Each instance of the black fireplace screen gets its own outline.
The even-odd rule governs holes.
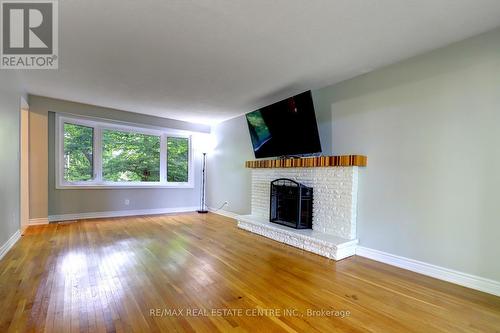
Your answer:
[[[276,223],[299,229],[312,229],[312,215],[313,189],[290,179],[281,178],[271,182],[270,213],[270,221]]]

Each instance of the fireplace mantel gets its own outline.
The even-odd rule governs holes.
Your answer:
[[[271,160],[258,160],[246,161],[245,166],[252,169],[263,168],[296,168],[319,167],[343,167],[354,166],[365,167],[367,164],[367,157],[362,155],[344,155],[340,156],[325,156],[301,158],[291,158]]]

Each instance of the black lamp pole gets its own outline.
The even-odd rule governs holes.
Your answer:
[[[205,180],[206,160],[206,153],[203,153],[203,160],[202,175],[202,179],[201,198],[201,203],[200,208],[197,212],[201,214],[205,214],[208,213],[208,210],[206,210],[205,197]]]

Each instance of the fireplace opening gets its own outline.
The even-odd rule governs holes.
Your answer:
[[[270,215],[270,222],[279,224],[298,229],[312,229],[312,215],[313,189],[290,179],[280,178],[271,182]]]

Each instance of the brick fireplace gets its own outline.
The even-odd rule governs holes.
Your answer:
[[[353,255],[357,244],[356,225],[357,198],[358,184],[358,168],[366,165],[366,157],[355,155],[360,158],[346,157],[325,157],[330,159],[325,162],[324,157],[303,159],[299,162],[273,161],[256,165],[248,161],[247,166],[252,168],[252,186],[251,215],[238,216],[238,227],[284,243],[337,260]],[[281,178],[290,179],[313,189],[314,193],[314,199],[312,207],[312,230],[297,230],[274,224],[270,222],[270,185],[272,181]]]

